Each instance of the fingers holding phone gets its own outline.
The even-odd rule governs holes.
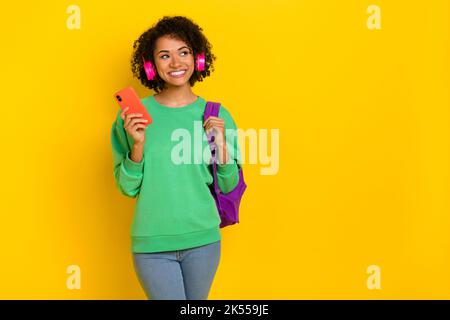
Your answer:
[[[115,99],[119,105],[122,111],[120,115],[124,123],[124,128],[132,137],[136,145],[145,143],[145,137],[146,127],[152,123],[153,119],[132,86],[129,86],[120,90],[114,94]]]
[[[124,128],[132,137],[135,143],[145,143],[145,134],[148,120],[143,118],[143,114],[139,113],[132,113],[126,114],[126,112],[130,107],[125,107],[120,114],[121,119],[124,121]]]

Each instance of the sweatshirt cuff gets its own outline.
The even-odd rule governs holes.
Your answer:
[[[221,164],[217,163],[217,169],[218,173],[222,176],[231,176],[238,172],[237,164],[234,160],[233,163],[225,164]]]
[[[125,169],[129,172],[142,173],[144,161],[144,156],[141,161],[142,162],[136,162],[132,160],[131,161],[130,155],[131,157],[131,151],[128,151],[124,161],[124,165]]]

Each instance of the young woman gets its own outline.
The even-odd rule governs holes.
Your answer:
[[[149,299],[207,299],[219,263],[221,247],[220,217],[209,188],[213,181],[211,154],[206,134],[214,134],[218,155],[217,173],[220,190],[224,193],[232,191],[238,183],[239,176],[240,156],[235,123],[228,110],[221,105],[218,117],[211,117],[203,121],[206,100],[192,92],[192,85],[210,75],[215,57],[211,51],[211,46],[199,26],[186,17],[162,17],[158,23],[142,34],[134,44],[134,50],[131,63],[134,76],[145,86],[156,91],[155,95],[141,99],[154,121],[147,127],[141,114],[125,114],[127,109],[119,112],[111,130],[115,182],[122,194],[137,199],[131,231],[133,263],[140,283]]]

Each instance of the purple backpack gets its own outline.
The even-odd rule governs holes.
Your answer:
[[[213,186],[210,186],[210,190],[212,195],[215,200],[216,204],[221,220],[220,228],[239,223],[239,207],[243,193],[247,187],[244,180],[242,169],[238,163],[239,180],[237,186],[230,192],[224,195],[220,190],[218,184],[216,158],[214,139],[213,134],[208,134],[208,142],[212,152],[213,176],[214,181]],[[210,116],[218,117],[220,107],[220,103],[211,102],[207,102],[204,113],[204,122]]]

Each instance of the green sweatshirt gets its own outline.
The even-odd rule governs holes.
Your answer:
[[[153,123],[147,127],[143,158],[140,163],[130,160],[130,151],[134,142],[132,137],[125,131],[119,110],[111,130],[111,136],[114,178],[119,191],[128,197],[137,198],[131,230],[132,252],[159,252],[185,249],[212,243],[221,240],[219,213],[208,186],[213,183],[213,171],[210,163],[211,153],[203,126],[203,116],[206,100],[201,97],[191,104],[178,108],[172,108],[159,104],[152,96],[140,99],[153,119]],[[241,164],[239,147],[236,133],[230,135],[228,130],[226,134],[227,146],[231,161],[217,167],[219,189],[224,193],[231,192],[239,181],[238,168]],[[221,105],[219,115],[225,122],[225,129],[238,129],[228,110]]]

